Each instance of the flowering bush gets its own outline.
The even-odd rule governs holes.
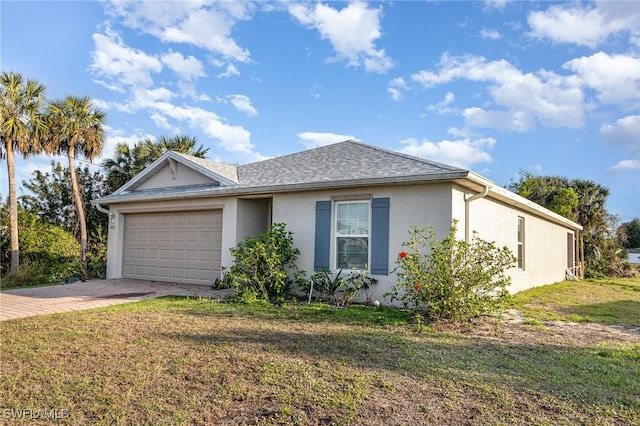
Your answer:
[[[431,321],[448,320],[454,322],[468,319],[497,310],[503,306],[508,297],[507,288],[511,279],[505,274],[505,270],[515,265],[516,258],[507,247],[499,248],[494,243],[481,240],[474,231],[472,242],[467,242],[455,239],[457,224],[455,220],[449,233],[443,240],[436,240],[433,228],[427,230],[412,225],[409,230],[410,240],[403,243],[404,250],[399,253],[394,271],[397,276],[396,284],[385,296],[403,303],[405,307],[414,309]]]

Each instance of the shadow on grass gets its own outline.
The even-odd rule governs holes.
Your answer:
[[[507,388],[522,395],[533,394],[537,399],[550,396],[567,401],[572,404],[600,404],[613,405],[635,411],[640,409],[640,348],[611,350],[520,344],[507,344],[485,339],[460,337],[438,334],[420,336],[363,329],[348,331],[327,329],[320,331],[283,331],[248,325],[244,327],[221,328],[214,334],[172,333],[158,333],[158,337],[171,339],[201,347],[219,346],[238,353],[280,355],[311,363],[308,368],[323,362],[327,365],[342,365],[359,369],[384,371],[421,378],[438,383],[451,383],[481,397],[484,392],[502,392]],[[262,324],[273,320],[261,317]]]
[[[632,300],[620,300],[593,304],[562,307],[554,308],[564,316],[575,317],[570,319],[577,321],[592,322],[610,325],[618,325],[630,327],[640,327],[640,301]]]

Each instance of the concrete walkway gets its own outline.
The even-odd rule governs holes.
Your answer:
[[[102,307],[170,295],[222,298],[232,294],[232,290],[213,290],[207,286],[132,280],[120,279],[116,280],[93,280],[68,284],[43,287],[5,290],[0,292],[0,321],[18,318]]]

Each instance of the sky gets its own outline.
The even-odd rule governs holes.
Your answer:
[[[243,164],[350,139],[473,170],[501,186],[509,185],[521,172],[592,180],[609,188],[608,210],[624,222],[640,216],[640,3],[636,1],[573,2],[471,1],[412,2],[355,2],[109,1],[0,1],[0,68],[39,81],[52,101],[67,96],[87,96],[107,114],[103,157],[94,161],[96,171],[102,159],[112,156],[117,142],[132,145],[141,139],[179,135],[196,136],[212,160]],[[38,156],[17,162],[17,182],[29,179],[34,170],[48,171],[54,157]],[[7,195],[6,161],[0,160],[0,195]]]

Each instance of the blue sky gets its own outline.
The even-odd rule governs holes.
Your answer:
[[[640,7],[637,2],[545,2],[498,1],[484,2],[270,2],[54,1],[1,1],[0,63],[2,71],[16,71],[45,85],[50,100],[70,95],[92,97],[94,104],[107,112],[104,158],[112,155],[116,142],[134,143],[143,138],[184,134],[196,136],[215,160],[242,164],[347,139],[351,139],[471,169],[504,187],[523,170],[538,174],[590,179],[611,189],[608,209],[625,221],[640,216]],[[34,169],[48,170],[51,158],[40,156],[18,162],[18,182],[28,178]],[[2,163],[0,194],[7,195],[6,168]]]

